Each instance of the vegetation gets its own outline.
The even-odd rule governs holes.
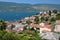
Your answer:
[[[1,26],[0,27],[1,28],[0,33],[0,40],[41,40],[41,38],[38,34],[37,30],[35,30],[24,28],[24,31],[21,33],[19,33],[17,34],[10,31],[11,32],[6,32],[5,29],[7,27],[3,26],[2,26],[5,22],[1,20],[0,23]],[[11,29],[15,27],[13,24],[11,27]]]
[[[50,22],[55,22],[56,21],[55,18],[51,18]]]
[[[53,10],[53,13],[57,13],[58,10]]]
[[[6,27],[5,22],[6,21],[0,20],[0,40],[41,40],[41,37],[38,35],[37,30],[28,29],[24,28],[24,31],[22,33],[16,34],[12,32],[7,32],[5,31]],[[11,29],[15,27],[14,25],[11,25]],[[28,24],[30,24],[30,21],[27,21]]]
[[[1,20],[0,21],[0,40],[42,40],[40,36],[39,34],[38,36],[38,31],[36,30],[33,29],[35,28],[29,28],[27,29],[25,25],[24,29],[22,33],[21,32],[17,34],[12,32],[13,31],[7,32],[5,31],[6,27],[7,27],[5,21]],[[49,19],[49,17],[45,17],[44,19],[44,15],[41,19],[41,22],[46,21],[50,21],[50,24],[54,26],[55,26],[55,21],[60,19],[60,14],[57,14],[56,19],[54,17]],[[34,18],[36,24],[39,24],[40,22],[40,20],[38,16],[35,16],[35,20]],[[31,22],[32,24],[32,22],[28,20],[28,21],[25,22],[29,25]],[[11,25],[11,31],[15,26],[16,25]],[[55,13],[57,13],[57,10],[52,11]],[[49,11],[49,15],[51,16],[51,11]],[[55,31],[53,29],[55,28],[53,27],[52,31]],[[60,34],[60,32],[56,32],[59,34]],[[38,15],[37,13],[36,15]]]
[[[11,30],[16,26],[12,24],[11,26]]]
[[[37,30],[33,31],[35,30],[30,31],[32,30],[27,29],[26,31],[25,29],[23,33],[15,34],[11,32],[1,31],[0,32],[0,40],[41,40],[41,36],[40,38],[37,32]],[[31,31],[32,33],[29,32]]]
[[[6,29],[6,25],[5,21],[1,20],[0,21],[0,30],[5,30]]]
[[[35,16],[35,23],[38,24],[39,24],[39,17],[37,16]]]
[[[57,14],[56,20],[59,20],[60,18],[60,14]]]
[[[0,5],[3,5],[1,6],[0,7],[1,12],[14,12],[27,11],[36,11],[47,10],[47,9],[50,10],[54,8],[60,10],[60,5],[55,4],[57,5],[53,4],[33,4],[35,5],[21,3],[22,4],[17,3],[5,2],[0,2]],[[33,8],[36,7],[37,7],[37,9]],[[44,6],[41,6],[42,5]],[[41,7],[42,7],[42,8],[41,9]],[[46,7],[47,7],[47,8],[46,9]],[[28,8],[30,9],[27,9]]]
[[[60,32],[53,32],[59,34],[60,34]]]
[[[26,23],[28,24],[33,23],[31,21],[27,20]]]
[[[51,11],[49,9],[49,14],[51,17]]]

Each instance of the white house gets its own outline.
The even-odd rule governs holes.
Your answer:
[[[56,32],[60,32],[60,20],[57,20],[56,23],[54,31]]]

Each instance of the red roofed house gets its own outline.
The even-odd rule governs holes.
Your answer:
[[[51,32],[52,30],[52,26],[51,25],[47,25],[45,26],[41,26],[40,31],[40,33]]]
[[[22,23],[26,23],[27,20],[25,19],[20,21],[22,21]]]
[[[38,30],[40,29],[40,25],[39,24],[35,24],[32,23],[26,27],[28,28],[32,28],[32,26],[35,30],[39,29]]]
[[[35,31],[37,28],[40,32],[41,33],[47,32],[51,32],[53,27],[49,24],[46,22],[44,23],[39,24],[41,25],[37,24],[31,24],[27,27],[31,27],[29,28],[34,27]]]
[[[57,20],[56,23],[54,31],[59,32],[60,32],[60,20]]]
[[[40,25],[38,24],[31,24],[29,25],[37,29],[40,29]]]
[[[40,33],[51,32],[53,27],[47,22],[43,22],[45,23],[40,23],[40,27],[41,25],[40,29]]]

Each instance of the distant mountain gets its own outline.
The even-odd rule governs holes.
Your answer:
[[[52,9],[60,10],[60,5],[58,4],[32,4],[34,5],[30,4],[20,3],[21,4],[17,3],[5,2],[0,2],[0,12],[14,12],[27,11],[36,11],[49,10],[54,10]]]

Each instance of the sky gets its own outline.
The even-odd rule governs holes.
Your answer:
[[[36,4],[60,4],[60,0],[0,0],[0,1],[7,2],[12,2],[21,3],[25,3]]]

